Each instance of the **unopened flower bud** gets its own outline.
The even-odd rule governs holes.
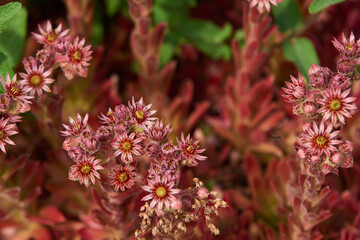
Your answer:
[[[150,142],[148,143],[147,143],[145,148],[146,154],[150,157],[151,157],[155,158],[160,156],[162,151],[161,152],[161,147],[159,143],[155,142]]]
[[[118,105],[114,108],[115,114],[117,118],[120,122],[122,122],[126,121],[129,115],[129,112],[127,108],[124,104],[119,104],[121,105]]]
[[[67,151],[72,147],[78,146],[79,144],[79,140],[72,137],[68,137],[64,140],[62,148]]]
[[[54,58],[52,54],[47,50],[43,49],[39,50],[38,50],[36,54],[36,60],[42,64],[45,68],[51,67],[52,66],[54,62]]]
[[[293,114],[300,116],[304,114],[302,107],[302,104],[300,103],[296,103],[298,104],[294,104],[293,107]]]
[[[326,174],[331,173],[338,174],[338,170],[337,169],[333,164],[328,161],[325,162],[320,165],[320,170],[325,174],[323,175],[328,175]]]
[[[80,160],[81,160],[84,154],[84,152],[81,147],[72,147],[68,150],[68,154],[71,159],[79,161]]]
[[[290,76],[292,83],[288,82],[285,82],[286,86],[287,87],[282,89],[285,93],[283,96],[287,102],[300,102],[306,99],[307,93],[307,89],[305,81],[303,77],[299,74],[297,79],[296,77]]]
[[[97,138],[100,142],[105,144],[111,141],[112,140],[114,135],[112,129],[110,127],[106,126],[100,126],[97,130],[96,132],[96,136]]]
[[[341,57],[338,62],[337,64],[337,68],[338,72],[345,74],[348,74],[352,72],[353,71],[356,64],[355,63],[351,58],[345,57]]]
[[[208,197],[209,193],[209,191],[204,187],[200,187],[202,188],[198,188],[196,192],[198,198],[201,199],[206,199]]]
[[[317,104],[313,101],[307,101],[303,103],[302,108],[305,114],[315,114],[317,110]]]
[[[100,143],[96,136],[96,134],[87,129],[86,129],[81,133],[80,137],[81,141],[81,145],[85,151],[90,153],[91,154],[97,152],[100,146]]]
[[[121,124],[118,124],[114,126],[114,132],[120,135],[125,134],[123,133],[127,132],[127,128],[126,126]]]
[[[176,210],[180,210],[182,207],[182,201],[180,199],[176,198],[176,200],[171,202],[171,208]]]
[[[86,139],[83,145],[84,146],[86,151],[92,154],[98,151],[100,146],[100,143],[97,138],[95,134],[92,134],[91,136]]]
[[[346,74],[342,74],[338,73],[332,78],[331,79],[329,84],[329,88],[336,88],[341,87],[343,89],[347,88],[350,84],[350,79]]]
[[[315,164],[316,163],[321,159],[320,155],[316,154],[312,154],[309,156],[309,160],[311,164]]]
[[[330,79],[331,79],[332,75],[332,73],[330,69],[326,67],[321,67],[317,65],[313,64],[312,64],[310,68],[308,73],[309,73],[310,86],[315,89],[323,89],[327,87]]]
[[[353,143],[350,141],[344,141],[341,145],[340,143],[339,149],[345,153],[346,154],[351,154],[353,150]]]
[[[341,167],[344,168],[349,168],[353,167],[353,157],[350,155],[346,155],[344,158],[343,162],[341,163]]]
[[[330,160],[333,164],[338,165],[342,162],[343,158],[343,154],[339,152],[335,152],[337,153],[333,153],[330,158]]]
[[[297,154],[300,159],[304,159],[308,156],[307,155],[303,148],[300,148],[297,150]]]
[[[182,197],[183,204],[185,208],[189,208],[195,203],[194,198],[188,195],[186,195]]]
[[[85,129],[81,132],[80,137],[80,141],[83,142],[93,133],[88,129]]]

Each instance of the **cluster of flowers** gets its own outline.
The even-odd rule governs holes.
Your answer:
[[[33,33],[34,38],[40,43],[43,44],[43,48],[36,53],[36,58],[32,57],[24,58],[22,62],[26,73],[19,73],[21,80],[17,80],[17,73],[11,78],[9,74],[6,75],[6,82],[1,75],[0,80],[6,92],[0,95],[0,147],[3,152],[6,153],[5,144],[16,145],[9,137],[10,136],[18,133],[17,128],[15,123],[20,122],[22,117],[18,115],[30,111],[31,100],[42,97],[43,92],[51,92],[50,86],[55,80],[50,77],[53,71],[60,66],[67,78],[72,79],[74,75],[87,76],[87,70],[88,62],[91,58],[90,45],[84,47],[85,40],[83,38],[80,42],[78,37],[68,35],[69,30],[61,31],[63,25],[59,24],[57,28],[53,29],[51,24],[48,20],[45,30],[39,25],[40,34]]]
[[[148,193],[141,200],[146,202],[142,209],[146,214],[146,219],[142,224],[141,230],[137,232],[137,236],[142,235],[157,224],[159,219],[167,216],[177,210],[183,214],[193,212],[192,205],[201,200],[207,214],[204,215],[210,229],[214,234],[218,233],[217,229],[209,222],[211,213],[216,213],[219,206],[224,207],[228,204],[223,201],[215,198],[203,187],[197,187],[198,191],[192,189],[182,190],[175,188],[180,181],[181,166],[196,166],[199,161],[203,161],[207,157],[199,155],[206,149],[199,149],[199,141],[193,141],[189,135],[185,138],[182,133],[181,139],[177,139],[177,146],[167,139],[172,131],[169,125],[164,126],[163,122],[152,116],[156,112],[149,109],[152,105],[145,105],[142,98],[135,103],[134,97],[127,107],[122,104],[108,111],[106,115],[102,113],[100,117],[102,124],[96,131],[91,131],[87,126],[88,114],[82,119],[79,113],[76,120],[70,118],[70,125],[63,125],[65,130],[61,132],[66,138],[62,147],[68,152],[69,157],[75,161],[75,165],[71,166],[69,173],[69,179],[84,184],[88,187],[91,183],[96,185],[96,179],[101,179],[100,184],[106,184],[110,186],[114,186],[114,190],[123,192],[131,188],[141,179],[140,189]],[[150,164],[146,179],[142,179],[135,170],[140,160]],[[171,218],[174,232],[177,225],[184,231],[182,219]],[[162,234],[169,236],[171,228],[161,232],[159,226],[153,234],[158,236]],[[104,176],[100,176],[99,170],[103,170]],[[140,216],[144,216],[144,212]]]
[[[348,96],[351,90],[351,82],[357,80],[360,76],[358,70],[359,66],[360,48],[360,40],[356,41],[352,32],[349,39],[342,35],[342,43],[335,38],[332,43],[340,53],[341,56],[337,64],[337,72],[332,72],[329,68],[312,65],[309,71],[309,86],[300,74],[297,79],[291,76],[292,83],[286,82],[287,88],[283,88],[285,94],[283,95],[286,101],[294,104],[293,109],[294,114],[299,115],[304,115],[313,122],[306,122],[303,126],[303,132],[299,137],[295,145],[295,149],[299,157],[312,165],[318,166],[324,174],[331,172],[338,174],[338,167],[348,168],[353,166],[353,156],[352,158],[353,143],[346,140],[341,140],[337,137],[345,122],[345,118],[351,118],[358,109],[354,102],[356,98]]]

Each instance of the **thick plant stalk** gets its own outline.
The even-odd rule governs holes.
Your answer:
[[[289,238],[294,240],[297,239],[321,239],[322,235],[316,228],[316,226],[331,216],[330,210],[321,209],[321,204],[324,199],[331,191],[329,187],[324,185],[325,175],[318,169],[299,160],[300,170],[298,174],[298,190],[297,196],[294,197],[292,206],[293,212],[289,213],[288,220],[289,220],[288,224]]]

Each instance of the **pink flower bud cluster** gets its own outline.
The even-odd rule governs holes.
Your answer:
[[[65,76],[70,79],[76,74],[85,77],[87,74],[87,63],[91,58],[90,46],[83,47],[85,39],[79,41],[77,36],[73,42],[71,41],[74,37],[67,35],[70,30],[61,31],[61,24],[54,30],[48,20],[45,30],[39,25],[40,34],[33,33],[34,38],[40,43],[44,45],[42,49],[38,51],[35,58],[31,56],[22,60],[25,72],[19,73],[21,79],[17,80],[17,73],[12,78],[8,73],[4,80],[4,76],[0,76],[0,80],[6,93],[0,94],[0,148],[4,153],[6,152],[5,145],[7,144],[16,145],[9,137],[10,136],[18,133],[14,123],[21,122],[21,117],[19,114],[30,111],[31,107],[31,100],[37,100],[46,92],[51,93],[50,85],[56,80],[49,77],[59,64],[64,72]]]
[[[99,184],[111,192],[136,193],[145,194],[141,199],[145,204],[148,214],[157,212],[151,217],[160,218],[173,214],[172,210],[183,211],[194,211],[193,205],[199,198],[205,204],[197,207],[208,207],[204,202],[213,201],[207,190],[203,187],[194,193],[192,188],[182,190],[176,187],[180,180],[181,166],[187,166],[191,167],[197,165],[199,161],[206,160],[205,156],[199,155],[206,149],[200,149],[199,141],[195,141],[188,135],[182,134],[176,145],[168,139],[172,129],[169,124],[165,126],[162,120],[152,116],[156,112],[150,109],[151,105],[145,105],[142,98],[138,102],[133,99],[127,106],[122,104],[108,110],[107,114],[99,115],[102,125],[95,130],[91,130],[88,124],[88,113],[83,118],[78,114],[76,119],[69,118],[69,125],[63,124],[65,130],[60,133],[66,137],[63,144],[63,149],[67,151],[69,156],[75,163],[69,170],[69,179],[84,184],[88,187],[91,183],[95,184],[98,178]],[[148,170],[143,177],[144,172],[136,166],[148,166]],[[209,221],[208,225],[215,229]],[[227,205],[222,202],[222,206]]]
[[[351,118],[353,114],[357,112],[358,108],[355,104],[356,97],[349,97],[351,89],[351,83],[359,78],[358,74],[360,51],[360,41],[356,41],[352,32],[348,40],[343,34],[342,43],[335,39],[333,43],[336,48],[340,53],[340,58],[338,62],[337,72],[332,72],[329,68],[318,66],[314,64],[309,68],[309,85],[299,73],[298,78],[291,76],[292,83],[286,82],[286,88],[283,88],[285,94],[283,94],[284,100],[293,104],[293,113],[297,115],[304,116],[312,121],[304,123],[303,128],[303,132],[299,137],[295,145],[295,149],[299,157],[312,165],[318,166],[324,174],[331,172],[338,174],[338,167],[348,168],[353,166],[352,148],[353,149],[351,141],[339,140],[338,135],[342,126],[346,124],[346,118]]]

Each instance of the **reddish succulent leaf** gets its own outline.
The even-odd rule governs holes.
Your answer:
[[[282,112],[276,112],[276,113],[269,115],[264,121],[259,124],[259,128],[265,132],[266,132],[272,129],[283,119],[284,115],[284,113]]]
[[[311,240],[320,240],[324,237],[323,236],[319,231],[314,232],[316,233],[312,233]]]
[[[35,229],[33,233],[33,236],[35,240],[52,240],[52,239],[51,235],[47,229],[42,227],[39,227]]]
[[[148,34],[149,32],[149,31],[151,24],[151,20],[148,18],[141,18],[139,22],[139,31],[140,35],[143,35],[144,36]]]
[[[50,220],[56,223],[58,223],[65,222],[66,218],[64,216],[56,207],[52,206],[47,206],[43,208],[42,208],[40,212],[40,216]]]
[[[251,126],[254,127],[267,116],[271,112],[277,108],[277,105],[274,103],[271,104],[266,107],[266,108],[261,111],[258,112],[253,119],[251,123]]]
[[[159,84],[159,88],[160,86],[163,90],[161,91],[167,93],[169,90],[170,84],[174,74],[176,66],[176,62],[172,61],[170,62],[164,66],[158,74],[158,78],[157,80]]]
[[[92,189],[91,192],[94,199],[100,208],[106,213],[110,215],[111,215],[111,212],[107,210],[109,209],[106,208],[106,205],[105,207],[101,198],[98,194],[95,189]]]
[[[257,39],[252,41],[253,42],[247,43],[246,49],[244,53],[244,57],[243,57],[245,61],[249,61],[254,58],[259,50],[260,45]]]
[[[156,74],[157,70],[158,70],[158,66],[159,62],[158,63],[158,58],[154,56],[149,56],[146,60],[146,72],[148,77],[151,77]]]
[[[251,205],[251,202],[243,195],[239,192],[235,190],[230,189],[226,191],[229,195],[232,203],[237,209],[243,210],[247,208]]]
[[[247,176],[250,181],[250,185],[254,180],[255,179],[260,179],[262,174],[261,173],[260,167],[257,160],[254,156],[250,154],[246,154],[244,157],[244,159],[246,171]]]
[[[280,158],[283,156],[283,153],[275,144],[264,142],[250,147],[250,150],[255,152],[264,153],[272,154]]]
[[[152,49],[153,53],[153,54],[158,55],[160,52],[160,48],[163,41],[165,35],[165,31],[167,27],[167,24],[165,23],[160,23],[154,28],[150,36],[150,49]]]
[[[234,59],[235,70],[237,71],[241,66],[240,53],[240,47],[238,42],[234,39],[233,39],[231,43],[232,50],[232,54]]]
[[[100,230],[88,228],[84,228],[80,230],[79,231],[79,235],[80,235],[82,239],[93,240],[105,239],[109,239],[110,236],[108,232],[104,229],[105,230]]]

